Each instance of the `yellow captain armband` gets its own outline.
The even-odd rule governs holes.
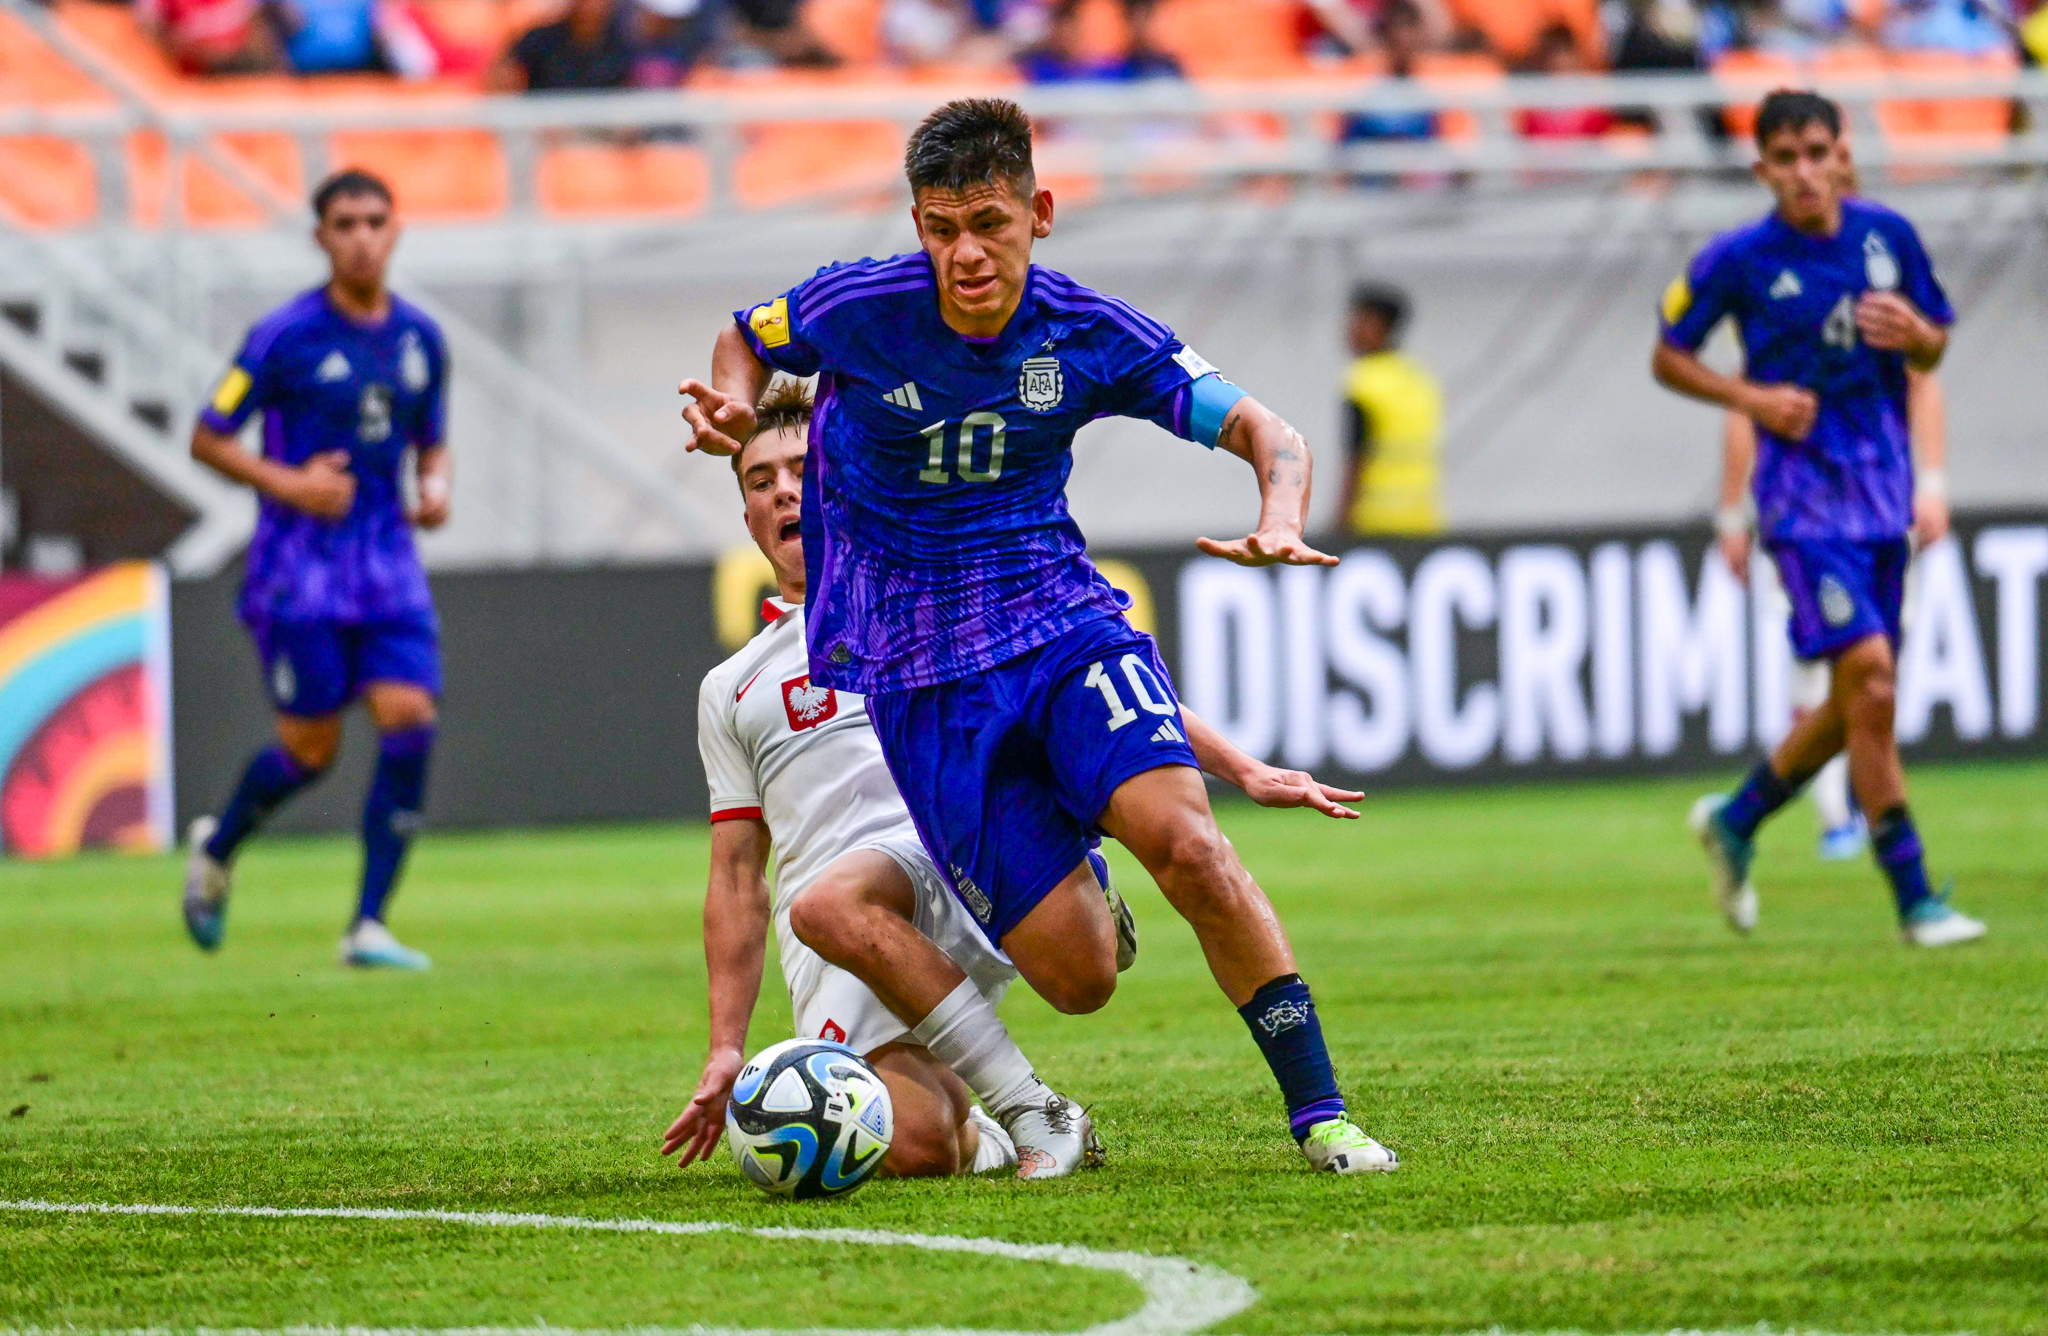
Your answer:
[[[791,334],[788,317],[787,297],[779,297],[772,302],[755,307],[749,314],[748,323],[757,338],[764,347],[772,348],[785,346],[790,342]]]
[[[1681,273],[1666,289],[1661,301],[1661,314],[1666,326],[1677,324],[1689,310],[1692,304],[1692,295],[1687,275]]]
[[[233,414],[239,407],[252,385],[252,379],[249,373],[239,366],[234,366],[219,384],[211,400],[211,407],[214,412],[225,417]]]

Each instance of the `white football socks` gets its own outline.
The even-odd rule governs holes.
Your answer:
[[[1824,832],[1847,826],[1852,820],[1847,756],[1845,752],[1834,757],[1814,776],[1809,789],[1821,820]]]
[[[999,1117],[1014,1107],[1042,1102],[1053,1093],[1039,1079],[995,1011],[971,979],[965,979],[911,1030],[916,1039],[960,1076],[991,1113]]]

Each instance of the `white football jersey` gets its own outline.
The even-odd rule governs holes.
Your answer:
[[[782,918],[792,897],[831,862],[849,850],[901,839],[918,844],[916,829],[887,766],[860,695],[811,685],[802,607],[771,598],[769,606],[780,614],[744,648],[706,675],[699,694],[699,744],[709,787],[712,819],[757,816],[766,822],[774,840],[775,912]]]

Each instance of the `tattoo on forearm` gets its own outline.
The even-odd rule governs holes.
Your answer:
[[[1309,457],[1305,440],[1291,425],[1282,423],[1283,443],[1271,451],[1266,477],[1268,486],[1303,487],[1307,485],[1307,472],[1305,464]]]

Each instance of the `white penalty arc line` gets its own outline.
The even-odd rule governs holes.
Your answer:
[[[1077,1336],[1187,1336],[1244,1310],[1257,1300],[1256,1290],[1229,1272],[1183,1259],[1065,1245],[1019,1244],[996,1239],[859,1229],[744,1226],[727,1222],[589,1218],[528,1213],[352,1208],[307,1208],[58,1202],[0,1200],[0,1210],[82,1215],[186,1216],[424,1222],[503,1228],[525,1228],[670,1235],[738,1234],[767,1240],[828,1242],[856,1246],[902,1247],[1062,1265],[1123,1274],[1138,1284],[1145,1295],[1143,1306],[1122,1319],[1089,1327]],[[678,1328],[638,1327],[627,1329],[636,1336],[1039,1336],[1029,1333],[929,1327],[897,1331],[834,1329],[757,1329],[692,1325]],[[434,1329],[434,1336],[576,1336],[569,1328],[539,1327]],[[425,1329],[293,1327],[282,1330],[292,1336],[425,1336]],[[256,1336],[256,1332],[233,1328],[232,1336]]]

